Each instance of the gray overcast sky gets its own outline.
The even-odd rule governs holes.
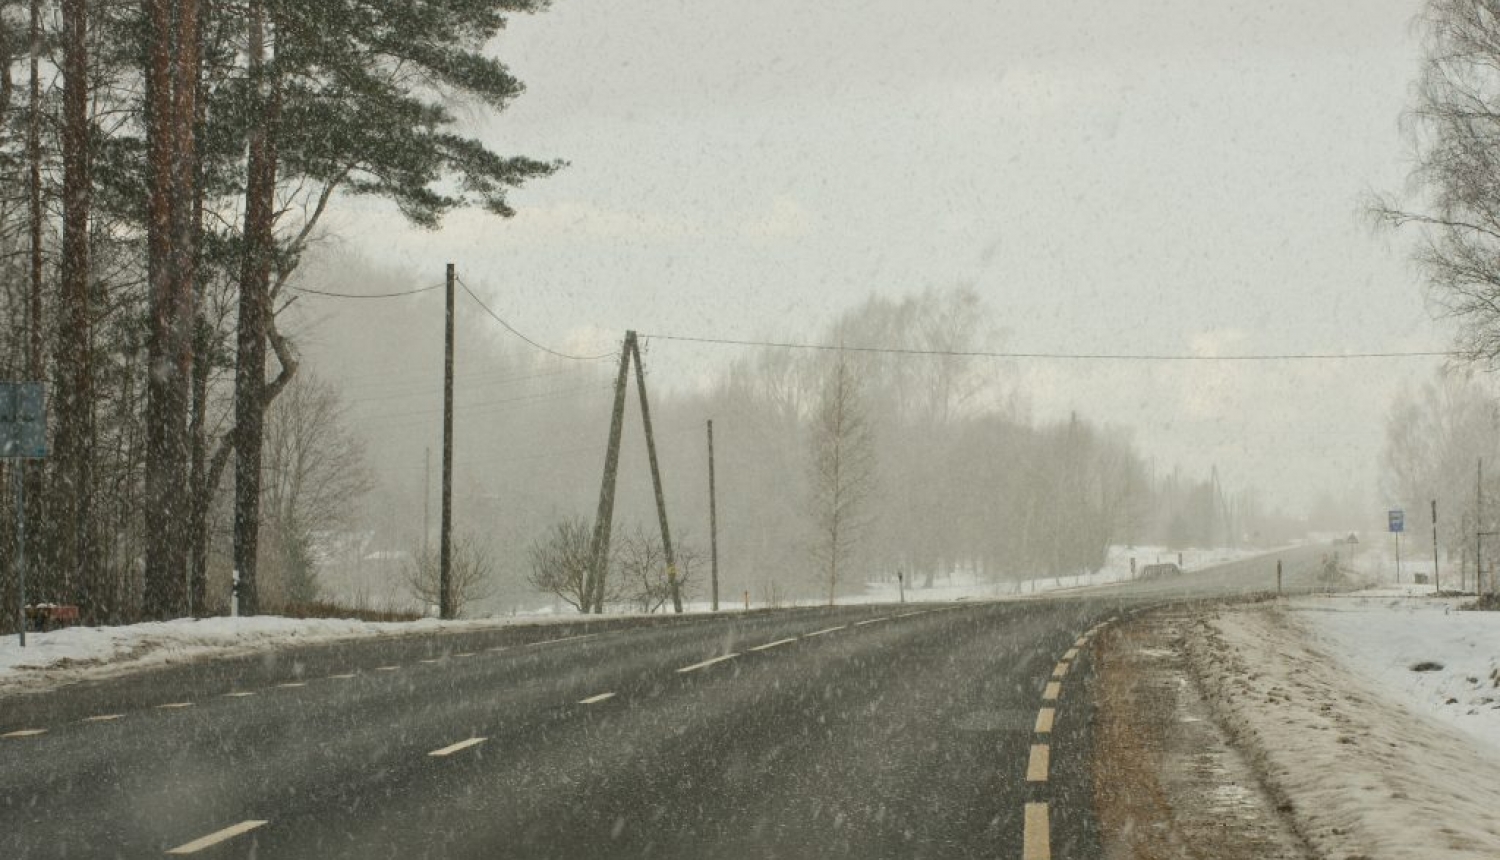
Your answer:
[[[392,210],[368,202],[346,207],[332,223],[354,250],[438,278],[447,259],[522,329],[550,342],[597,350],[625,329],[729,337],[806,335],[871,292],[895,295],[927,287],[972,283],[991,304],[1006,348],[1038,351],[1313,352],[1443,348],[1448,334],[1429,319],[1402,240],[1372,233],[1359,212],[1364,192],[1402,188],[1408,152],[1398,125],[1418,63],[1417,0],[1074,2],[771,0],[558,0],[546,14],[517,20],[495,48],[529,87],[526,95],[481,133],[503,151],[569,160],[568,170],[514,194],[515,220],[460,213],[435,234],[406,228]],[[1397,384],[1426,377],[1437,362],[1406,360],[1321,365],[997,363],[997,372],[1018,375],[1038,418],[1079,410],[1095,419],[1136,427],[1141,448],[1160,463],[1204,472],[1215,463],[1234,486],[1249,483],[1297,508],[1321,485],[1373,489],[1385,409]],[[732,356],[658,342],[650,360],[663,380],[689,386],[705,359]]]

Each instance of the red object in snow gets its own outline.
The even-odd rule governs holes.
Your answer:
[[[29,629],[44,631],[77,623],[81,617],[77,605],[49,604],[40,604],[24,608]]]

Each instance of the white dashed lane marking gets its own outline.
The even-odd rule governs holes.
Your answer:
[[[577,704],[589,705],[605,701],[614,697],[616,693],[610,692],[606,692],[580,700]]]
[[[749,651],[755,652],[767,650],[797,641],[796,637],[792,637],[775,641],[747,649]]]
[[[1063,660],[1070,661],[1076,659],[1079,652],[1078,646],[1070,649],[1063,655]]]
[[[22,729],[0,734],[0,738],[7,739],[16,739],[36,736],[46,733],[48,729]]]
[[[1061,686],[1059,682],[1054,681],[1048,683],[1045,688],[1043,694],[1043,700],[1048,701],[1054,701],[1059,698]]]
[[[168,855],[181,855],[194,854],[232,838],[265,825],[269,822],[265,820],[247,820],[215,832],[167,851]]]
[[[351,679],[356,677],[356,673],[340,673],[328,676],[329,679]]]
[[[398,665],[391,665],[389,666],[384,666],[376,667],[375,671],[380,671],[384,672],[395,671],[401,667]]]
[[[482,743],[488,738],[482,737],[473,737],[466,740],[458,742],[428,753],[429,757],[445,757],[477,745]]]
[[[255,692],[249,691],[232,691],[224,694],[224,697],[238,698],[249,697],[256,695]]]
[[[167,703],[156,706],[159,709],[181,709],[195,706],[193,702],[174,702],[172,703]]]
[[[300,688],[306,686],[306,682],[287,682],[276,685],[281,688]]]
[[[686,673],[702,669],[724,661],[732,659],[740,655],[737,653],[730,653],[677,669],[677,673]]]
[[[826,634],[846,629],[848,625],[839,625],[841,626],[832,627],[805,634],[801,638],[809,638]]]
[[[1053,674],[1053,678],[1062,678],[1066,676],[1070,667],[1070,662],[1064,661],[1056,665]]]
[[[108,722],[123,718],[124,714],[103,714],[85,718],[80,722],[91,723]]]
[[[862,621],[856,622],[855,626],[862,626],[889,620],[889,617],[882,617],[878,618],[868,619]]]

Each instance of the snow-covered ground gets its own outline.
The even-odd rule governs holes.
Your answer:
[[[1190,572],[1263,553],[1265,549],[1192,549],[1179,551],[1157,546],[1112,546],[1109,551],[1105,565],[1093,574],[994,581],[966,570],[937,578],[931,588],[915,588],[909,581],[905,590],[906,601],[947,601],[971,599],[997,599],[1121,582],[1131,579],[1131,560],[1135,559],[1137,570],[1149,564],[1177,563],[1180,555],[1184,571]],[[898,584],[894,582],[868,583],[865,594],[848,602],[895,602],[898,598]]]
[[[210,657],[232,657],[297,646],[345,640],[488,629],[507,626],[556,624],[579,621],[578,615],[546,615],[447,621],[433,619],[386,623],[333,619],[293,619],[271,616],[231,618],[185,619],[110,627],[75,627],[41,633],[28,633],[26,648],[20,647],[17,635],[0,638],[0,694],[38,690],[84,680],[91,680]],[[632,614],[611,614],[607,618],[631,618]]]
[[[1279,603],[1223,608],[1203,619],[1186,638],[1189,655],[1206,692],[1258,764],[1269,784],[1287,803],[1304,836],[1323,857],[1454,858],[1500,857],[1500,823],[1493,815],[1500,798],[1500,614],[1456,611],[1462,600],[1427,596],[1432,587],[1384,583],[1354,595],[1301,597]]]

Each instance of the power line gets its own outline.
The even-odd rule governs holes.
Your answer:
[[[533,347],[544,352],[560,358],[578,361],[597,361],[614,357],[614,351],[592,356],[579,356],[558,351],[539,343],[523,334],[502,318],[478,297],[460,277],[458,282],[471,299],[491,317],[512,334]]]
[[[385,299],[415,295],[443,288],[444,284],[436,284],[410,290],[386,293],[372,294],[359,294],[332,292],[297,286],[290,286],[289,289],[301,293],[333,298],[354,299]]]
[[[642,333],[641,338],[701,344],[752,347],[943,357],[971,357],[975,358],[1116,361],[1290,361],[1453,357],[1460,354],[1450,351],[1396,351],[1353,353],[1295,353],[1216,355],[1157,353],[1118,354],[1101,353],[1018,352],[855,346],[794,342],[763,341]]]

